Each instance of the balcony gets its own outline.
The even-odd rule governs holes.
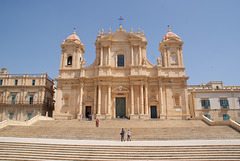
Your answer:
[[[48,101],[46,100],[44,101],[0,101],[0,105],[16,105],[14,106],[22,105],[26,106],[33,105],[45,105],[45,106],[53,108],[55,106]]]

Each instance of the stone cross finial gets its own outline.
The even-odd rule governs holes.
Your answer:
[[[171,32],[170,27],[168,24],[168,32]]]

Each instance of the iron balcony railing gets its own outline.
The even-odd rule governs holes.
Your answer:
[[[48,102],[50,101],[45,100],[47,101],[0,101],[0,104],[5,105],[3,104],[10,105],[44,105],[49,107],[53,107],[54,105],[55,104]]]

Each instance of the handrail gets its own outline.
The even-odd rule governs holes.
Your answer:
[[[0,129],[5,127],[9,125],[13,125],[24,126],[29,126],[38,121],[39,120],[53,120],[53,118],[48,117],[39,115],[38,113],[36,116],[29,120],[25,122],[23,121],[9,120],[5,120],[1,122],[0,123]]]
[[[211,126],[229,126],[234,129],[238,131],[239,133],[240,131],[240,124],[239,124],[231,119],[227,120],[219,121],[213,121],[205,116],[203,114],[202,116],[202,121],[203,121],[207,124]]]
[[[3,120],[5,121],[0,122],[0,129],[1,129],[7,126],[8,124],[7,120]]]

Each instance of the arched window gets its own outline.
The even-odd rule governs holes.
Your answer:
[[[124,67],[124,55],[118,55],[117,58],[117,66],[120,67]]]
[[[72,65],[72,56],[69,56],[67,60],[67,65]]]

